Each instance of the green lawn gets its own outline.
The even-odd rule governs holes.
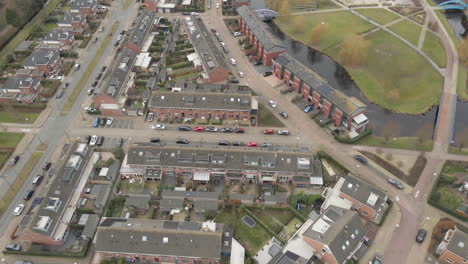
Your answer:
[[[0,123],[17,123],[30,124],[34,123],[37,118],[40,115],[40,111],[39,113],[27,112],[22,112],[4,111],[0,111]]]
[[[365,16],[371,20],[381,25],[384,25],[389,23],[401,17],[385,9],[380,8],[370,9],[366,8],[364,9],[355,9],[355,11]]]
[[[440,193],[440,198],[438,202],[440,205],[452,211],[456,209],[459,204],[463,202],[463,201],[464,200],[452,191],[454,190],[444,186],[444,187],[437,188],[436,192]]]
[[[331,9],[340,8],[340,6],[339,6],[333,2],[329,0],[320,0],[322,1],[318,1],[317,8],[316,10],[322,10]]]
[[[310,30],[320,23],[324,23],[328,25],[328,30],[324,35],[322,39],[316,48],[323,51],[327,48],[340,44],[347,36],[358,33],[362,33],[375,27],[373,25],[357,16],[347,11],[339,11],[335,12],[317,13],[305,15],[305,19],[304,30],[295,33],[294,23],[288,24],[286,19],[286,21],[275,20],[275,21],[282,31],[295,39],[303,43],[308,43]]]
[[[259,103],[258,116],[258,126],[277,127],[284,127],[284,124],[275,116],[273,114],[270,110],[263,105]]]
[[[457,94],[460,100],[468,100],[468,96],[467,87],[466,82],[467,84],[467,75],[468,69],[461,64],[459,64],[459,69],[457,79]]]
[[[422,51],[428,55],[437,65],[441,67],[445,67],[446,65],[446,55],[445,50],[442,43],[438,37],[433,33],[429,31],[426,31],[426,34],[422,49]]]
[[[242,218],[247,214],[241,210],[243,209],[232,207],[227,207],[215,218],[215,222],[229,225],[234,228],[234,237],[245,247],[250,256],[255,256],[258,251],[270,240],[272,236],[262,227],[257,223],[253,228],[249,228],[247,225],[242,222]]]
[[[387,28],[406,40],[407,40],[411,43],[416,46],[418,46],[418,43],[422,27],[406,20],[403,20]]]
[[[361,145],[378,146],[388,148],[404,149],[424,151],[432,151],[432,141],[421,144],[416,137],[399,137],[395,140],[391,139],[387,142],[386,142],[384,137],[374,136],[370,135],[370,136],[365,137],[356,143],[357,144]]]
[[[20,142],[24,135],[23,133],[16,133],[0,132],[0,149],[1,147],[8,148],[15,148],[18,143]]]
[[[443,173],[453,174],[454,173],[465,173],[466,171],[463,164],[458,164],[451,162],[446,162],[443,168]]]
[[[294,217],[287,209],[272,208],[268,208],[248,207],[248,209],[264,223],[270,227],[274,232],[278,233],[282,230],[284,226],[288,224]]]
[[[6,152],[0,152],[0,168],[2,167],[5,162],[6,162],[8,158],[11,154],[12,153]]]

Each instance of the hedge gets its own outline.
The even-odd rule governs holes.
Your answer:
[[[433,194],[436,193],[440,180],[440,177],[442,176],[439,176],[433,186],[427,202],[431,205],[441,210],[446,213],[462,220],[465,222],[468,221],[468,217],[465,217],[457,213],[456,212],[446,208],[441,205],[436,201],[431,198],[433,198]]]
[[[77,208],[76,211],[77,213],[86,214],[95,214],[95,211],[93,209],[89,208]]]
[[[172,68],[173,70],[185,68],[193,65],[192,62],[183,62],[181,63],[174,64],[172,65],[166,67],[168,68]]]
[[[333,134],[336,141],[341,143],[348,144],[354,144],[356,143],[363,138],[371,134],[372,134],[372,130],[368,129],[370,130],[367,130],[356,137],[352,138],[353,139],[347,138],[343,138],[338,135],[337,134],[333,132],[332,134]]]
[[[264,223],[256,216],[246,207],[245,206],[241,206],[242,209],[251,217],[259,224],[269,233],[280,241],[284,244],[287,242],[277,234]]]
[[[389,204],[389,205],[387,209],[384,213],[380,222],[380,223],[377,225],[382,226],[386,219],[393,206],[393,201],[389,200],[387,200],[387,204]]]
[[[328,160],[334,164],[336,166],[337,166],[346,173],[349,173],[349,170],[344,166],[337,161],[332,157],[325,152],[324,151],[320,151],[316,153],[319,158],[324,158]]]

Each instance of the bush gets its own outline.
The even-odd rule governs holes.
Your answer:
[[[441,196],[442,195],[438,192],[434,192],[430,195],[430,199],[436,202],[438,202],[440,200]]]
[[[114,148],[112,151],[113,154],[115,158],[119,160],[123,160],[125,154],[123,150],[121,149],[123,148]]]

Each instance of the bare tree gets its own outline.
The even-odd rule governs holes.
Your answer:
[[[323,38],[326,33],[327,33],[328,29],[328,24],[324,23],[320,23],[313,28],[312,29],[309,34],[309,44],[313,46],[317,45]]]
[[[390,138],[399,136],[400,132],[400,124],[396,121],[392,120],[384,124],[383,131],[382,133],[384,138],[385,138],[385,141],[388,142]]]
[[[468,66],[468,41],[465,37],[458,46],[457,48],[460,62],[463,63],[464,66]]]
[[[351,35],[344,40],[341,46],[338,56],[338,61],[342,64],[350,67],[354,67],[362,65],[366,63],[368,55],[368,50],[370,45],[369,41],[358,35]]]

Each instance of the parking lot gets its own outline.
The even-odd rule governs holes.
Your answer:
[[[107,124],[103,126],[100,125],[99,128],[108,128],[127,129],[134,129],[134,120],[124,119],[115,119],[114,117],[112,124],[108,125]]]

